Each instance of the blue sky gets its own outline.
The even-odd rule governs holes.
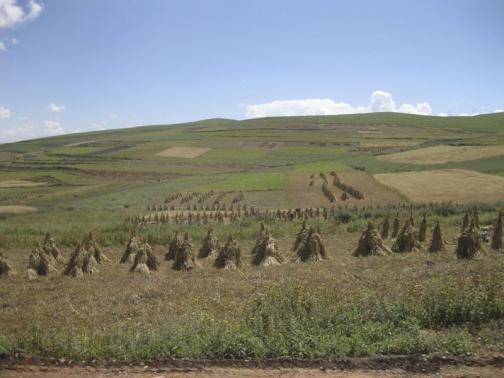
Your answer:
[[[387,110],[439,115],[490,113],[504,108],[504,1],[494,0],[350,1],[310,0],[203,1],[185,0],[0,0],[0,143],[45,135],[147,124],[170,123],[217,117],[240,119],[259,116],[301,114],[333,114]]]

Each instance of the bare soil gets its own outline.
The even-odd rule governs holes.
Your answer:
[[[363,358],[341,359],[330,361],[304,360],[239,361],[148,361],[138,364],[120,364],[112,362],[77,362],[62,360],[46,360],[28,359],[11,356],[0,360],[0,377],[44,377],[48,378],[73,377],[95,377],[118,376],[145,378],[178,377],[203,377],[207,376],[220,377],[327,377],[369,378],[374,377],[498,377],[504,376],[504,356],[499,354],[470,357],[439,357],[405,356],[385,357],[379,356]]]

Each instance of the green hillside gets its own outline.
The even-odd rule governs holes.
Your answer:
[[[504,113],[468,117],[444,117],[422,116],[393,113],[373,113],[354,115],[265,118],[239,121],[224,119],[213,119],[181,124],[150,126],[67,135],[0,145],[0,206],[28,206],[36,208],[37,212],[21,214],[0,214],[5,220],[0,226],[10,230],[20,227],[36,234],[48,227],[54,230],[69,229],[83,225],[114,227],[122,223],[124,217],[143,212],[148,203],[161,203],[167,194],[179,191],[246,191],[254,204],[272,208],[298,206],[301,201],[319,196],[318,201],[324,200],[319,191],[309,197],[300,197],[295,193],[307,187],[309,175],[321,172],[365,170],[370,174],[445,168],[461,168],[497,175],[504,175],[504,159],[500,156],[484,156],[475,160],[424,165],[385,161],[376,158],[382,155],[440,145],[461,146],[481,146],[504,145]],[[168,156],[174,151],[197,152],[194,157]]]

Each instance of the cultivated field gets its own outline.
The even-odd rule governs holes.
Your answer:
[[[0,356],[20,351],[24,354],[75,361],[116,360],[120,363],[169,358],[261,360],[287,357],[308,360],[378,355],[445,356],[504,352],[504,255],[484,241],[481,259],[464,261],[454,255],[465,212],[474,217],[474,207],[479,208],[479,222],[491,233],[498,209],[504,207],[504,114],[469,117],[427,117],[402,114],[376,113],[346,116],[269,118],[241,121],[217,119],[174,125],[151,126],[62,136],[0,145],[0,250],[18,274],[0,278]],[[90,230],[109,261],[98,264],[95,272],[76,279],[61,275],[66,265],[60,264],[46,276],[27,276],[28,258],[49,231],[67,261]],[[391,224],[397,212],[403,227],[412,212],[416,231],[425,212],[428,221],[427,238],[415,252],[358,258],[351,255],[369,221],[379,230],[387,216]],[[199,268],[188,272],[171,270],[173,262],[163,260],[175,231],[188,232],[196,254],[210,227],[223,245],[231,234],[241,245],[242,267],[226,270],[215,268],[213,258],[199,261]],[[118,264],[132,233],[151,246],[160,264],[159,270],[146,275],[129,273],[131,264]],[[291,248],[304,219],[322,239],[330,259],[298,264]],[[258,237],[261,222],[270,230],[285,260],[278,266],[252,267],[250,253]],[[434,226],[439,221],[447,244],[444,253],[427,253]],[[320,249],[319,239],[313,238],[310,245]],[[404,154],[417,158],[389,159]],[[384,243],[390,248],[396,241],[389,238]],[[447,159],[443,145],[452,150]],[[427,150],[430,160],[418,153]]]
[[[492,202],[502,200],[504,195],[504,178],[496,176],[465,170],[448,169],[444,170],[434,170],[418,172],[411,172],[379,174],[374,177],[383,184],[398,190],[412,201],[417,202],[425,202],[450,201],[462,203],[479,202]]]
[[[495,156],[504,155],[504,145],[482,146],[454,146],[440,145],[431,147],[423,148],[402,152],[380,156],[379,159],[390,162],[394,162],[416,164],[440,164],[450,162],[456,162],[472,160]]]
[[[187,147],[172,147],[156,154],[156,156],[166,157],[181,158],[195,158],[211,150],[209,148]]]
[[[36,212],[37,210],[35,207],[18,205],[7,205],[3,206],[0,206],[0,214],[19,214]]]
[[[42,182],[35,182],[24,180],[9,180],[7,181],[1,181],[0,184],[0,189],[3,188],[7,188],[26,187],[32,187],[48,185],[46,183]]]

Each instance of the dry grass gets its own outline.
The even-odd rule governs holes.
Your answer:
[[[7,205],[3,206],[0,206],[0,214],[19,214],[36,212],[37,208],[29,206],[15,205]]]
[[[359,204],[360,205],[384,205],[395,204],[404,202],[404,199],[396,192],[378,182],[370,175],[366,172],[360,171],[344,171],[336,173],[345,184],[350,185],[363,192],[365,197],[364,200],[357,200],[352,197],[345,201],[341,201],[342,190],[332,184],[332,178],[328,172],[324,172],[329,181],[329,189],[333,192],[337,199],[334,205],[342,204],[349,205]],[[321,190],[322,180],[318,174],[320,172],[314,172],[314,185],[310,187],[309,184],[310,180],[309,175],[299,175],[291,176],[287,193],[287,197],[290,207],[314,207],[331,206],[330,202],[325,198]]]
[[[44,186],[49,185],[45,182],[35,182],[24,180],[8,180],[6,181],[0,181],[0,188],[5,188],[26,187],[33,187]]]
[[[378,159],[383,161],[416,164],[440,164],[448,162],[455,162],[471,160],[501,155],[504,155],[504,145],[484,146],[455,146],[439,145],[441,146],[436,146],[385,155],[379,156]]]
[[[375,178],[380,182],[401,192],[411,200],[415,202],[450,201],[458,203],[475,202],[489,202],[502,200],[504,189],[504,178],[497,176],[487,174],[483,174],[475,171],[455,169],[448,169],[444,170],[434,170],[418,172],[390,173],[375,175]]]
[[[172,147],[162,151],[156,154],[156,156],[164,157],[187,158],[194,158],[198,157],[211,150],[210,148],[194,147]]]
[[[199,260],[202,268],[192,272],[179,272],[171,270],[171,262],[162,262],[159,270],[147,276],[128,274],[129,265],[118,263],[122,253],[121,249],[105,250],[112,262],[100,265],[100,273],[76,279],[57,274],[29,283],[22,274],[11,278],[2,278],[0,286],[0,323],[7,326],[6,332],[13,334],[24,331],[35,324],[57,331],[63,328],[89,329],[98,326],[103,329],[125,322],[158,324],[170,317],[182,316],[198,308],[208,308],[215,311],[222,318],[235,318],[242,313],[250,298],[273,285],[295,281],[312,290],[323,288],[333,291],[342,298],[348,298],[354,293],[397,293],[407,289],[405,282],[421,284],[434,277],[467,276],[478,274],[496,274],[504,269],[504,255],[493,254],[479,261],[458,261],[455,256],[455,245],[453,239],[457,230],[447,229],[446,238],[449,243],[445,252],[433,254],[425,252],[428,242],[424,244],[421,252],[383,257],[356,258],[351,255],[361,233],[338,235],[323,235],[330,257],[328,261],[305,264],[287,263],[281,266],[258,268],[251,265],[252,241],[241,243],[243,268],[232,271],[223,271],[213,267],[214,259]],[[29,251],[12,250],[5,253],[17,272],[25,272]],[[290,249],[294,238],[278,240],[280,249],[290,262],[295,259]],[[157,246],[155,251],[160,261],[166,247]],[[65,250],[64,254],[67,258],[71,250]]]

